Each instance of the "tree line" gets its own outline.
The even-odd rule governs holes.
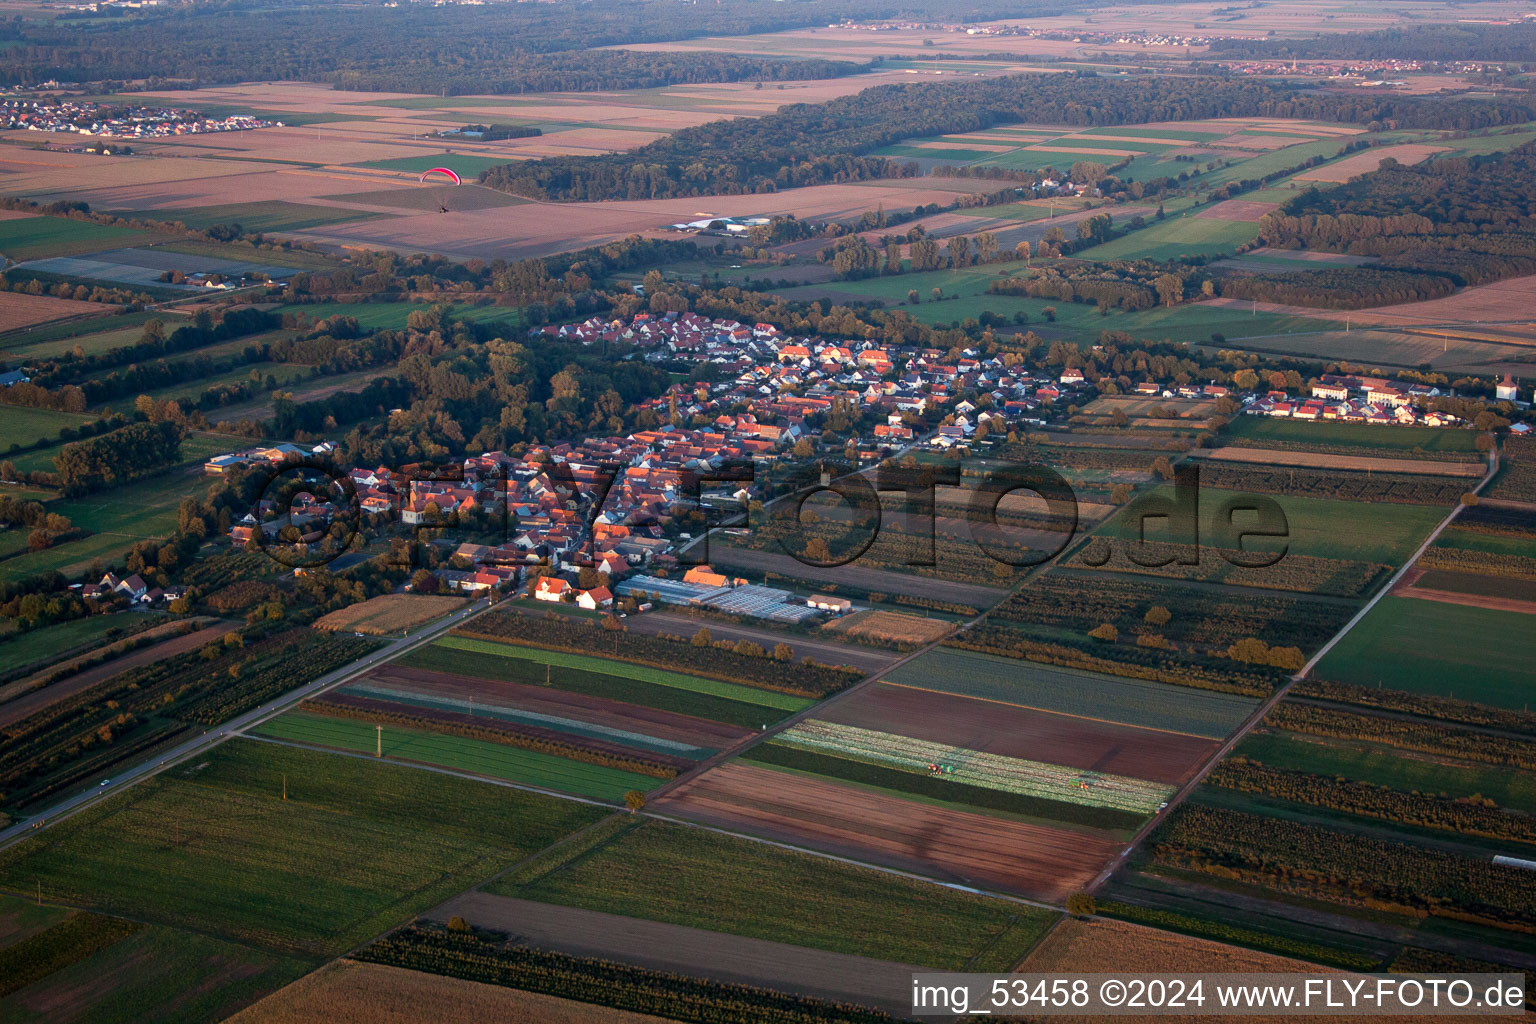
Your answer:
[[[1024,75],[958,82],[932,82],[879,86],[820,104],[794,104],[762,117],[715,121],[683,130],[626,153],[573,157],[551,157],[493,168],[481,174],[482,184],[541,200],[586,201],[773,192],[783,188],[917,174],[915,164],[878,156],[877,150],[908,139],[982,130],[1000,124],[1028,121],[1079,126],[1100,126],[1241,116],[1314,119],[1381,126],[1468,129],[1529,122],[1536,114],[1531,105],[1500,99],[1449,103],[1412,97],[1339,94],[1252,79],[1160,78],[1127,81],[1080,72],[1057,75]]]

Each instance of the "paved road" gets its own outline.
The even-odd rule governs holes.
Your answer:
[[[1165,817],[1173,812],[1205,779],[1209,774],[1269,713],[1288,693],[1295,684],[1305,679],[1322,659],[1386,596],[1391,593],[1401,579],[1441,534],[1461,513],[1465,506],[1458,503],[1393,575],[1327,643],[1293,676],[1264,701],[1205,763],[1168,801],[1165,809],[1144,824],[1123,850],[1094,880],[1088,888],[1091,893],[1103,886]],[[1472,493],[1478,493],[1493,479],[1498,469],[1497,450],[1489,452],[1489,469]]]
[[[424,643],[486,610],[490,605],[484,600],[480,600],[370,654],[181,744],[136,765],[121,768],[110,775],[110,783],[82,791],[30,816],[0,832],[0,850],[43,828],[49,827],[108,796],[113,795],[182,761],[204,753],[229,737],[277,716],[301,701],[343,684],[380,663]]]

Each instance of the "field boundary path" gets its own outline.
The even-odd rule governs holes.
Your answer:
[[[1467,506],[1458,502],[1417,548],[1376,592],[1303,667],[1270,695],[1167,802],[1166,806],[1141,827],[1122,852],[1097,875],[1087,888],[1087,892],[1096,892],[1118,871],[1158,825],[1176,810],[1210,773],[1286,696],[1295,684],[1304,680],[1330,651],[1391,592],[1422,556]],[[1489,452],[1487,472],[1471,493],[1478,494],[1496,476],[1499,466],[1497,448]]]
[[[205,752],[230,737],[279,715],[300,702],[343,684],[380,663],[422,644],[494,606],[484,601],[476,601],[358,660],[331,672],[179,745],[142,762],[115,772],[110,783],[81,791],[0,831],[1,850],[96,803],[183,761]]]

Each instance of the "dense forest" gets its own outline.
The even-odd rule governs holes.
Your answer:
[[[700,52],[699,53],[617,51],[585,51],[520,57],[513,65],[491,60],[484,65],[458,69],[422,68],[410,72],[346,70],[330,77],[337,88],[350,90],[423,92],[442,95],[503,94],[550,91],[587,91],[652,88],[680,84],[756,81],[760,82],[831,79],[860,73],[864,66],[850,62],[819,59],[792,59]]]
[[[821,104],[794,104],[760,118],[716,121],[684,130],[628,153],[585,157],[556,157],[496,167],[482,175],[482,183],[505,191],[546,200],[583,201],[770,192],[781,188],[913,174],[913,165],[869,154],[905,139],[980,130],[1012,121],[1094,126],[1239,116],[1289,117],[1415,128],[1471,129],[1527,122],[1535,116],[1531,107],[1510,101],[1426,101],[1418,98],[1351,95],[1307,90],[1251,79],[1226,81],[1197,78],[1121,79],[1076,73],[880,86]]]
[[[1469,158],[1439,158],[1411,167],[1386,159],[1380,169],[1326,191],[1310,189],[1260,221],[1260,242],[1279,248],[1303,248],[1378,257],[1373,265],[1223,279],[1219,287],[1223,296],[1335,308],[1354,308],[1435,298],[1461,288],[1536,273],[1536,196],[1530,185],[1536,178],[1536,145],[1529,144],[1515,151]]]
[[[202,84],[281,80],[333,82],[346,89],[407,89],[431,93],[521,91],[536,81],[600,81],[600,88],[628,88],[629,75],[614,54],[615,73],[603,80],[601,52],[573,57],[568,63],[528,60],[532,56],[607,46],[821,26],[844,18],[931,17],[962,20],[996,19],[1016,14],[1016,6],[992,0],[790,0],[774,3],[741,0],[689,5],[671,0],[579,0],[575,2],[466,5],[312,3],[293,7],[216,1],[127,12],[113,8],[92,19],[12,17],[0,26],[0,43],[6,54],[0,84],[32,84],[52,79],[83,82],[149,81],[150,87],[165,87],[179,80]],[[686,63],[730,71],[727,80],[800,76],[789,69],[771,75],[768,61],[704,60],[692,54],[683,61],[657,62],[651,73],[680,76]],[[1053,3],[1031,10],[1042,17],[1086,4]],[[672,77],[671,81],[704,81],[717,79]]]
[[[1212,41],[1210,56],[1231,59],[1328,59],[1361,60],[1394,58],[1425,61],[1503,61],[1536,62],[1536,24],[1444,24],[1394,28],[1372,32],[1326,34],[1300,39],[1272,39],[1219,38]]]

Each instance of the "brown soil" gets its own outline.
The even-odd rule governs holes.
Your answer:
[[[878,684],[863,689],[827,708],[820,719],[1003,755],[1175,784],[1183,782],[1220,746],[1218,741],[1085,719],[914,688]]]
[[[472,678],[458,675],[394,666],[386,666],[366,676],[367,682],[419,693],[475,699],[511,705],[525,711],[574,719],[605,727],[641,732],[657,738],[696,746],[720,748],[731,745],[752,731],[726,724],[622,702],[569,693],[552,688]]]
[[[832,782],[730,762],[686,781],[652,803],[654,810],[864,861],[979,887],[1015,892],[1044,900],[1059,901],[1084,887],[1119,850],[1117,842],[1099,836],[944,808],[861,790]]]

